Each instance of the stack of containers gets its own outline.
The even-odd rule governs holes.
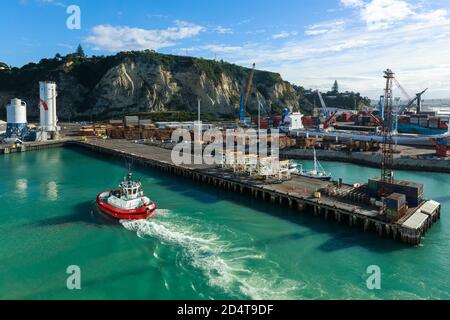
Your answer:
[[[313,126],[312,117],[310,116],[304,116],[302,119],[303,126],[307,127],[311,127]]]
[[[428,116],[422,116],[424,117],[420,117],[419,120],[419,125],[422,127],[428,127]]]
[[[449,118],[440,118],[440,120],[439,129],[444,130],[448,130],[449,120]]]
[[[315,126],[319,126],[321,122],[319,117],[313,117],[312,120],[313,125]]]
[[[273,119],[273,123],[274,127],[279,127],[281,122],[282,116],[274,116]]]
[[[411,115],[410,119],[410,123],[415,125],[419,125],[419,117],[416,115]]]
[[[407,213],[408,207],[406,201],[406,196],[403,194],[398,193],[394,193],[392,194],[386,198],[386,217],[391,220],[397,220],[402,217]]]
[[[410,123],[411,118],[407,116],[400,116],[398,122],[400,124],[410,124],[411,122]]]
[[[260,122],[259,127],[262,129],[269,129],[269,118],[265,117],[267,118],[262,118],[259,120],[256,118],[254,122],[254,124],[258,126],[258,122]]]
[[[424,195],[423,190],[423,185],[417,183],[406,181],[398,180],[394,180],[393,183],[388,183],[386,187],[390,192],[397,193],[405,195],[407,203],[409,207],[417,207],[423,200]],[[378,178],[369,179],[368,184],[368,192],[371,197],[375,197],[379,196],[379,192],[381,188],[381,181],[380,177],[376,177]]]
[[[439,118],[437,117],[430,117],[429,120],[429,128],[434,129],[438,129],[439,127]]]
[[[447,139],[441,139],[437,141],[436,148],[436,154],[438,157],[445,158],[450,157],[450,141]]]

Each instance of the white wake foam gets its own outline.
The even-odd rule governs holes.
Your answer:
[[[274,268],[275,264],[271,264],[265,257],[264,253],[249,247],[237,247],[230,242],[222,239],[216,234],[220,232],[208,232],[197,230],[200,225],[192,221],[183,221],[183,217],[177,217],[177,222],[156,220],[120,221],[126,229],[137,233],[138,237],[149,237],[156,238],[165,243],[178,245],[183,248],[184,258],[194,267],[202,271],[207,277],[210,285],[219,287],[231,294],[243,294],[252,299],[289,299],[296,298],[293,293],[302,287],[298,282],[282,278]],[[221,234],[228,231],[221,226]],[[262,266],[263,271],[258,272]],[[252,267],[247,266],[250,262]]]

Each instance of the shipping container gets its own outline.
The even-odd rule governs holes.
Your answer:
[[[386,204],[389,209],[393,209],[398,210],[406,204],[406,197],[404,194],[394,193],[387,197],[386,200]]]
[[[398,220],[404,216],[405,216],[408,210],[408,206],[407,205],[403,205],[401,208],[397,209],[387,209],[385,213],[386,214],[386,218],[392,221],[394,221]]]
[[[423,200],[423,185],[416,183],[407,181],[395,180],[392,184],[388,184],[386,187],[389,192],[395,193],[399,193],[405,195],[408,206],[413,207],[417,207]],[[379,177],[369,180],[369,195],[374,196],[378,196],[379,194],[381,182]]]
[[[434,129],[438,129],[439,127],[438,122],[430,122],[429,124],[429,128]]]

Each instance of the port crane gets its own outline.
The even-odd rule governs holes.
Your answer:
[[[393,81],[400,90],[404,96],[409,101],[413,100],[412,99],[410,95],[408,93],[400,83],[397,78],[396,79],[394,76]]]
[[[394,76],[393,81],[400,90],[405,98],[406,98],[408,102],[406,105],[402,106],[399,107],[398,114],[402,114],[405,111],[409,109],[417,102],[416,107],[417,114],[421,112],[421,103],[422,95],[426,92],[427,92],[428,88],[421,92],[416,94],[414,98],[410,96],[403,86],[400,83],[396,77],[395,78]]]
[[[427,92],[428,88],[421,92],[416,94],[416,97],[410,100],[406,105],[400,106],[398,110],[395,114],[395,118],[394,129],[393,127],[394,132],[397,132],[398,124],[398,120],[400,115],[410,108],[417,102],[417,113],[419,113],[420,112],[421,100],[422,95]]]
[[[416,94],[416,97],[411,99],[406,105],[400,107],[397,113],[399,115],[410,108],[417,102],[418,109],[417,110],[418,114],[420,112],[420,108],[422,95],[426,93],[428,90],[428,88],[421,92]]]
[[[382,127],[383,138],[381,172],[381,182],[380,195],[383,200],[383,215],[386,211],[386,197],[389,196],[388,184],[392,183],[394,179],[393,165],[394,163],[394,153],[393,128],[394,124],[393,109],[393,92],[392,92],[395,75],[392,70],[388,69],[384,72],[384,77],[386,80],[386,84],[384,100],[383,120],[384,124]]]
[[[331,112],[326,105],[326,104],[320,91],[318,89],[317,92],[321,105],[321,111],[325,118],[325,120],[323,124],[324,129],[326,129],[330,127],[330,123],[334,120],[338,112],[337,110]]]
[[[330,112],[326,104],[320,91],[318,89],[317,92],[321,105],[321,109],[320,109],[324,116],[327,117],[329,116]]]
[[[244,94],[241,95],[240,102],[240,112],[239,119],[241,123],[241,124],[245,123],[245,118],[247,113],[247,109],[249,97],[251,90],[253,86],[253,79],[254,77],[256,64],[254,63],[251,71],[249,77]]]

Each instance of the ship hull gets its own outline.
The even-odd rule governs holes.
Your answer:
[[[301,131],[297,131],[290,133],[298,136],[315,137],[322,137],[337,138],[341,141],[366,141],[383,142],[383,135],[365,134],[357,132],[334,131],[306,130]],[[425,135],[403,134],[395,134],[393,137],[394,143],[399,145],[412,146],[435,146],[433,139],[443,138],[448,136],[447,131],[443,134],[439,135]]]
[[[399,122],[397,130],[400,133],[417,134],[422,135],[426,135],[430,136],[437,135],[441,135],[447,133],[447,130],[443,129],[435,129],[431,128],[423,127],[419,125],[411,124],[400,124]]]
[[[323,176],[323,177],[311,175],[305,174],[300,173],[299,175],[305,177],[318,180],[325,181],[329,181],[333,178],[330,176]]]
[[[101,212],[115,219],[122,220],[138,220],[147,219],[153,216],[157,206],[153,203],[137,208],[133,209],[123,209],[112,206],[108,204],[105,200],[110,191],[106,191],[101,193],[97,196],[97,200],[96,200],[98,208]]]

